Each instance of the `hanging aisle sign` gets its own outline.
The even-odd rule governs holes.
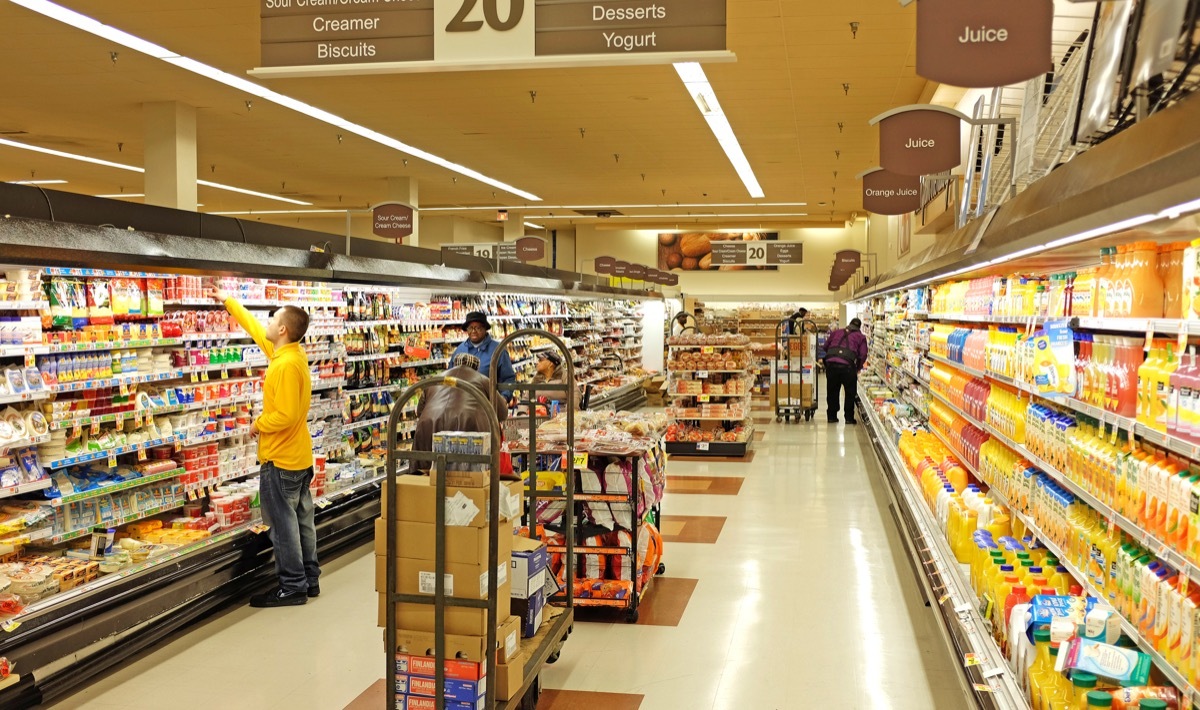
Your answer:
[[[259,0],[261,21],[261,68],[252,72],[271,76],[461,70],[664,63],[733,59],[726,46],[726,0],[657,0],[652,3],[636,0],[270,0]]]
[[[880,162],[882,168],[898,175],[916,176],[929,175],[946,171],[958,166],[962,160],[961,137],[961,121],[971,121],[967,116],[954,110],[932,105],[912,105],[894,109],[871,119],[870,124],[879,126]]]
[[[396,202],[391,202],[375,206],[372,211],[373,225],[373,233],[377,236],[393,239],[399,244],[404,238],[412,235],[414,227],[414,209],[408,205]]]
[[[1052,40],[1054,9],[1053,0],[917,0],[917,73],[927,79],[959,87],[988,88],[1023,82],[1053,69]]]
[[[545,256],[545,242],[540,238],[528,236],[515,241],[508,242],[471,243],[447,245],[442,247],[442,252],[460,255],[474,256],[495,261],[509,261],[532,262],[542,260]]]
[[[867,211],[881,215],[901,215],[920,210],[920,175],[900,175],[881,168],[874,168],[859,175],[863,183],[863,206]]]
[[[787,266],[803,264],[803,242],[741,241],[720,241],[712,243],[712,267],[741,265],[758,266]]]

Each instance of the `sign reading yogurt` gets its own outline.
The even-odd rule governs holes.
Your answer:
[[[917,4],[917,73],[930,80],[961,87],[988,88],[1023,82],[1053,69],[1052,40],[1054,0],[920,0]]]

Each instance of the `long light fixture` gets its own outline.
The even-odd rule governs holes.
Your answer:
[[[805,207],[809,204],[805,202],[744,202],[740,203],[691,203],[631,204],[573,205],[537,205],[537,210],[583,210],[587,211],[604,210],[637,209],[719,208]],[[501,210],[520,211],[530,207],[526,205],[511,205],[507,206],[455,206],[422,208],[421,212],[442,212],[493,211]]]
[[[8,0],[13,3],[76,28],[213,80],[235,89],[271,102],[411,156],[532,201],[541,201],[540,197],[433,154],[417,148],[304,102],[185,56],[47,0]]]
[[[5,146],[102,166],[122,170],[145,174],[145,169],[140,167],[42,147],[0,138],[0,146]],[[296,205],[307,206],[313,203],[256,191],[204,180],[197,180],[197,184],[213,188]],[[120,195],[126,197],[131,195]]]
[[[146,196],[141,193],[115,193],[113,194],[106,194],[94,195],[94,197],[110,199],[135,198],[143,198]]]
[[[695,62],[682,62],[673,65],[688,91],[707,122],[711,130],[744,184],[751,197],[756,198],[764,197],[764,193],[716,96],[701,65]]]
[[[46,185],[67,184],[68,181],[64,179],[47,179],[43,180],[35,179],[25,180],[11,181],[11,184],[26,185]]]
[[[726,218],[753,219],[765,217],[799,217],[808,216],[808,213],[783,212],[779,213],[712,213],[700,214],[696,213],[664,214],[633,214],[613,215],[601,221],[639,219],[692,219],[702,221],[714,218]],[[557,220],[578,220],[581,216],[561,215],[530,215],[530,219]]]
[[[541,230],[545,230],[545,226],[541,225],[528,221],[524,221],[524,226],[532,229]]]

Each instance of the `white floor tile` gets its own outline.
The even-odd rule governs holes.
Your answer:
[[[700,580],[678,628],[578,623],[558,663],[543,671],[544,687],[644,694],[643,710],[823,707],[866,707],[897,710],[965,707],[955,667],[920,596],[890,516],[884,507],[854,427],[771,423],[767,440],[756,444],[756,459],[750,464],[672,462],[670,474],[744,477],[739,496],[668,495],[663,508],[667,515],[720,515],[728,518],[716,545],[668,545],[665,558],[669,576]],[[380,632],[375,625],[372,548],[366,546],[327,566],[322,597],[303,607],[271,610],[234,609],[195,628],[54,707],[75,710],[158,707],[190,686],[214,708],[339,710],[384,674]]]

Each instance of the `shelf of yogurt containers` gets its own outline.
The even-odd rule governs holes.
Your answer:
[[[743,335],[712,335],[686,334],[668,338],[667,383],[667,399],[672,403],[665,412],[673,420],[666,433],[669,453],[682,453],[688,449],[703,452],[727,452],[737,448],[743,455],[751,440],[754,428],[751,418],[750,395],[754,379],[751,373],[750,339]]]
[[[1138,571],[1155,576],[1145,561],[1132,556],[1120,562],[1125,577],[1118,583],[1092,549],[1091,540],[1071,527],[1074,511],[1041,482],[1019,490],[1021,499],[986,483],[996,470],[1017,462],[985,459],[990,469],[978,468],[954,455],[954,427],[935,419],[932,434],[919,424],[899,422],[891,434],[898,441],[906,491],[917,494],[923,518],[937,527],[939,557],[952,556],[958,565],[939,564],[943,575],[957,575],[957,584],[950,584],[938,603],[956,602],[967,629],[992,638],[995,648],[965,659],[967,667],[1002,653],[1006,668],[984,669],[984,676],[1015,681],[1033,707],[1084,707],[1089,697],[1100,706],[1136,707],[1141,698],[1168,700],[1170,707],[1185,707],[1195,694],[1188,681],[1190,670],[1177,670],[1172,659],[1182,659],[1182,629],[1196,609],[1185,593],[1176,600],[1169,594],[1160,600],[1153,587],[1141,598]],[[873,426],[888,427],[882,420],[873,409],[867,416]],[[1015,464],[1007,475],[1020,477],[1023,472]],[[974,590],[969,600],[961,599],[963,589]],[[1146,619],[1139,626],[1121,616]]]
[[[575,605],[634,609],[648,589],[659,565],[646,562],[661,559],[662,541],[657,528],[658,509],[665,491],[667,458],[662,448],[662,438],[668,424],[666,415],[608,411],[588,411],[576,413],[574,435],[576,460],[566,465],[567,422],[563,412],[537,426],[537,489],[549,497],[539,498],[536,515],[539,532],[549,545],[551,568],[560,589],[566,588],[562,520],[567,470],[576,477],[574,500],[583,515],[576,515],[575,549],[578,554],[573,591]],[[528,429],[503,444],[505,452],[513,455],[529,487]],[[637,525],[636,546],[633,533]]]

